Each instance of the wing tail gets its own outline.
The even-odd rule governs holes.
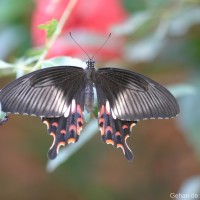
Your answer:
[[[53,138],[53,142],[49,150],[48,155],[49,159],[55,159],[58,153],[61,146],[64,146],[68,144],[77,142],[79,138],[80,133],[83,127],[83,105],[79,104],[74,98],[69,108],[69,113],[66,113],[66,115],[58,118],[42,118],[43,124],[44,122],[47,126],[48,132]]]

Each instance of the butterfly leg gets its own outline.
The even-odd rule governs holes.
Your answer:
[[[80,133],[82,129],[83,125],[83,118],[82,109],[80,105],[73,102],[72,106],[70,107],[70,111],[68,115],[69,116],[64,116],[57,118],[43,118],[42,121],[47,125],[48,133],[53,137],[53,141],[52,145],[49,150],[48,155],[49,159],[55,159],[57,155],[61,146],[65,146],[67,144],[74,143],[78,141]]]

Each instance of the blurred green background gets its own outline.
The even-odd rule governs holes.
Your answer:
[[[181,112],[178,118],[167,120],[152,120],[140,122],[134,129],[128,142],[134,153],[134,159],[131,163],[126,161],[120,150],[113,149],[111,145],[104,145],[100,140],[100,134],[96,132],[95,136],[86,143],[61,165],[51,173],[46,170],[47,160],[46,153],[53,139],[47,135],[46,127],[39,118],[28,116],[11,115],[9,122],[0,128],[0,199],[10,200],[14,199],[27,200],[37,199],[82,200],[104,199],[113,200],[129,199],[146,200],[165,200],[172,199],[169,194],[181,192],[190,194],[196,193],[200,199],[200,100],[200,2],[196,0],[145,0],[141,1],[131,0],[120,1],[124,9],[129,13],[127,20],[119,25],[111,28],[113,35],[126,38],[122,50],[122,56],[116,59],[100,61],[104,66],[108,63],[137,71],[149,77],[168,87],[177,99],[180,105]],[[0,0],[0,88],[10,81],[24,73],[16,66],[32,64],[37,58],[31,40],[31,20],[36,4],[30,0]],[[184,182],[190,178],[191,182]]]

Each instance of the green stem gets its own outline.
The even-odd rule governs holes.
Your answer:
[[[38,60],[34,67],[33,66],[32,71],[34,71],[40,68],[40,66],[43,61],[47,55],[49,51],[49,50],[53,45],[56,40],[62,31],[63,28],[70,15],[78,0],[70,0],[70,1],[67,6],[64,12],[63,13],[62,17],[61,17],[57,26],[56,30],[52,36],[49,40],[45,49]]]

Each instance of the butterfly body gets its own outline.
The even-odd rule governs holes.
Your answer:
[[[132,131],[132,127],[137,124],[138,121],[146,119],[162,119],[174,117],[179,113],[179,107],[176,100],[168,90],[156,82],[147,77],[132,71],[114,68],[105,68],[95,69],[93,60],[89,59],[86,63],[88,67],[85,69],[73,66],[62,66],[54,67],[38,70],[17,79],[5,86],[0,92],[0,100],[2,111],[6,113],[6,117],[2,121],[3,124],[7,119],[10,113],[17,114],[27,114],[41,117],[43,122],[47,125],[49,135],[53,136],[53,143],[49,151],[48,155],[50,159],[54,159],[57,155],[60,147],[70,143],[74,143],[78,141],[82,129],[84,125],[84,117],[83,113],[84,109],[91,113],[94,108],[94,87],[96,88],[98,104],[98,122],[103,142],[114,146],[121,149],[128,160],[131,160],[133,156],[131,151],[127,144],[127,139],[130,135]]]
[[[94,90],[93,90],[95,79],[95,75],[96,71],[94,67],[94,61],[92,60],[90,60],[86,62],[87,66],[86,71],[85,69],[86,75],[86,79],[85,96],[85,108],[90,114],[93,110],[94,104]]]

